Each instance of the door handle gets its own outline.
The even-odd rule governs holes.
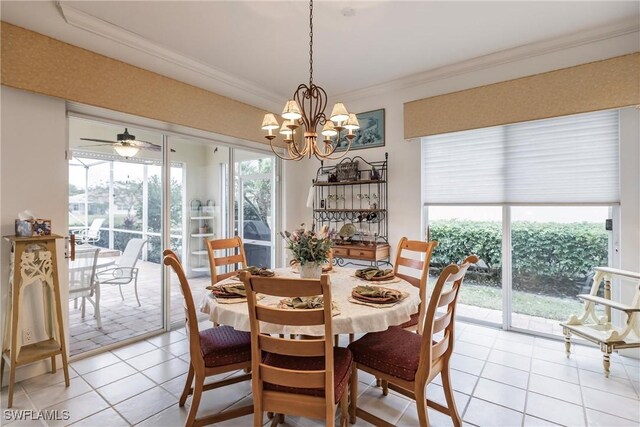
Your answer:
[[[75,234],[71,234],[71,235],[65,238],[65,258],[70,260],[73,261],[75,260],[75,238],[76,238]]]

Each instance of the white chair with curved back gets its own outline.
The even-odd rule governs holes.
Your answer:
[[[82,230],[76,234],[76,244],[84,244],[95,243],[100,240],[100,230],[106,218],[95,218],[92,222],[88,229]]]
[[[115,267],[100,271],[97,275],[98,282],[102,285],[107,284],[114,285],[118,285],[123,302],[124,298],[122,291],[122,286],[133,282],[135,295],[138,305],[141,306],[139,299],[137,290],[138,268],[136,268],[136,264],[142,253],[143,248],[147,241],[146,239],[136,238],[129,240]]]

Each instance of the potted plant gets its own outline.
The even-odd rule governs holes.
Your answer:
[[[292,232],[286,231],[280,233],[286,243],[286,248],[290,250],[292,255],[291,264],[299,264],[300,278],[319,279],[322,273],[322,265],[326,263],[329,259],[329,253],[333,245],[334,230],[330,229],[324,225],[318,233],[314,229],[308,230],[303,223],[300,227]]]

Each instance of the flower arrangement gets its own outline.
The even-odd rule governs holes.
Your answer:
[[[300,227],[292,232],[286,231],[280,233],[286,243],[286,248],[290,250],[293,256],[291,263],[296,263],[303,266],[309,263],[319,266],[327,262],[329,258],[329,252],[333,245],[333,239],[336,231],[325,226],[317,233],[313,227],[310,231],[302,223]]]

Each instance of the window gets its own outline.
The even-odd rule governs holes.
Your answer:
[[[475,274],[471,275],[461,295],[461,315],[484,321],[551,334],[561,334],[557,322],[580,309],[575,295],[584,291],[593,266],[609,264],[610,232],[605,230],[605,221],[619,201],[619,111],[604,111],[422,138],[422,194],[431,236],[440,242],[432,258],[442,264],[460,261],[463,252],[475,252],[482,258]]]

